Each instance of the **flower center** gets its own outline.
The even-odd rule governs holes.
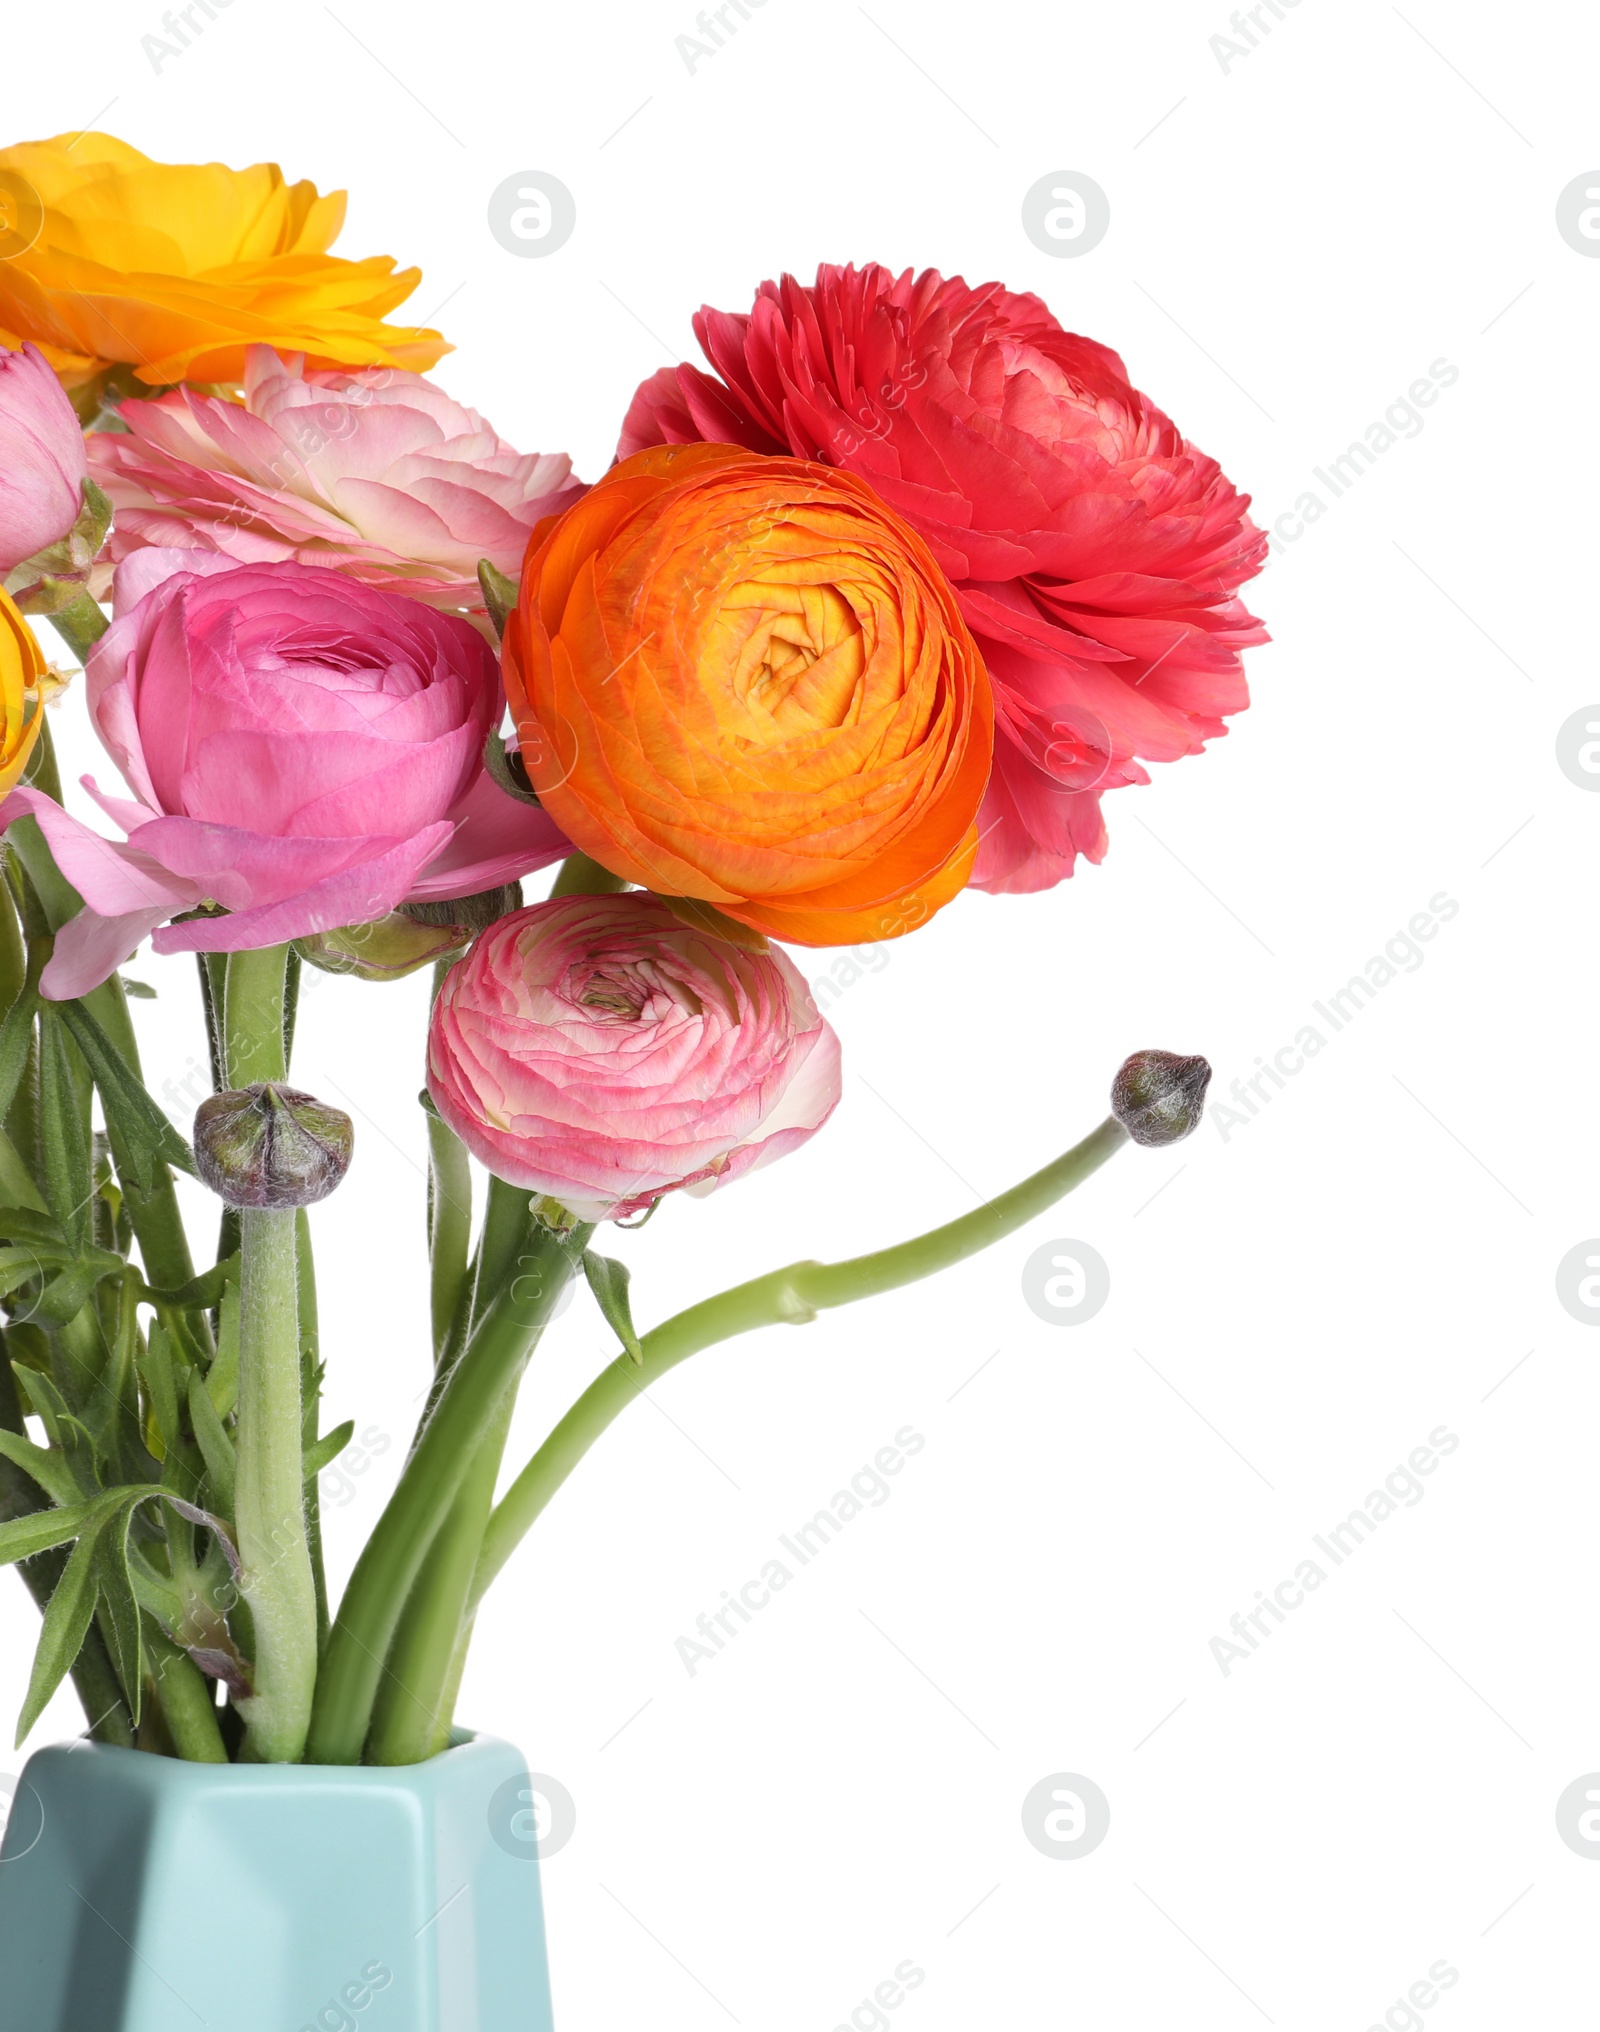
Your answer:
[[[568,998],[597,1023],[622,1024],[664,1020],[675,1008],[695,1017],[703,1013],[703,1004],[690,988],[648,959],[628,960],[619,959],[594,965],[574,984]]]
[[[712,632],[730,637],[734,648],[730,686],[734,700],[744,709],[742,734],[765,744],[797,733],[847,724],[858,714],[867,653],[860,617],[833,583],[796,584],[754,578],[732,588]]]

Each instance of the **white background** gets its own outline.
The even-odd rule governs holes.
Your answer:
[[[842,996],[846,1097],[830,1129],[784,1165],[623,1238],[642,1325],[759,1268],[881,1244],[975,1204],[1092,1127],[1119,1059],[1145,1044],[1207,1053],[1222,1091],[1279,1048],[1438,891],[1460,910],[1403,974],[1244,1126],[1159,1153],[1128,1151],[1053,1214],[932,1286],[702,1354],[617,1427],[564,1491],[492,1598],[461,1707],[575,1796],[577,1834],[544,1869],[561,2032],[833,2031],[908,1957],[926,1977],[886,2020],[907,2032],[1070,2024],[1107,2032],[1408,2026],[1397,2001],[1442,1958],[1460,1975],[1417,2022],[1449,2032],[1573,2022],[1590,2009],[1595,1868],[1557,1838],[1556,1796],[1600,1761],[1594,1603],[1599,1338],[1557,1305],[1556,1261],[1596,1230],[1592,856],[1600,804],[1556,769],[1557,728],[1600,695],[1593,634],[1596,263],[1557,236],[1557,193],[1600,160],[1592,106],[1600,20],[1560,5],[1518,29],[1487,5],[1304,0],[1222,68],[1223,5],[934,7],[772,0],[692,76],[675,48],[690,4],[428,7],[237,0],[157,75],[139,42],[162,24],[119,0],[9,23],[5,131],[17,139],[101,123],[166,159],[266,160],[352,194],[344,253],[390,252],[425,269],[410,311],[455,339],[439,377],[524,449],[568,448],[597,477],[637,380],[693,350],[694,307],[743,308],[764,276],[874,257],[1039,291],[1068,326],[1095,335],[1274,518],[1437,359],[1457,382],[1250,590],[1275,639],[1248,659],[1256,704],[1212,750],[1108,799],[1111,856],[1047,896],[961,899]],[[306,999],[296,1075],[358,1118],[357,1166],[318,1220],[329,1409],[395,1442],[329,1521],[341,1573],[375,1516],[426,1379],[420,1080],[425,985],[318,983]],[[865,1514],[692,1679],[674,1645],[908,1422],[927,1446]],[[1461,1442],[1399,1513],[1226,1677],[1210,1644],[1441,1424]],[[184,1118],[204,1051],[187,963],[139,961],[162,998],[139,1008],[153,1085]],[[489,192],[523,168],[558,175],[577,197],[577,233],[550,259],[515,259],[486,230]],[[1111,232],[1083,259],[1051,259],[1022,234],[1022,193],[1056,169],[1087,172],[1110,194]],[[1053,1238],[1089,1241],[1111,1265],[1111,1301],[1089,1324],[1047,1325],[1023,1303],[1021,1265]],[[1061,1771],[1088,1774],[1110,1798],[1110,1835],[1091,1856],[1049,1859],[1023,1837],[1024,1794]],[[518,1460],[610,1349],[585,1295],[538,1358],[513,1449]],[[19,1703],[35,1614],[17,1587],[4,1596],[0,1709]],[[59,717],[74,768],[96,765],[73,699]],[[78,1726],[62,1697],[34,1741]]]

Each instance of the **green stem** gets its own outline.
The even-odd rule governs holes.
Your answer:
[[[209,1066],[213,1091],[222,1091],[226,1084],[226,1070],[222,1053],[222,1008],[225,997],[226,956],[218,953],[196,953],[197,971],[205,1018]]]
[[[236,1447],[238,1548],[245,1573],[241,1587],[255,1627],[254,1693],[239,1706],[247,1727],[245,1756],[255,1761],[298,1762],[304,1746],[317,1672],[319,1611],[303,1484],[303,1399],[299,1299],[301,1259],[294,1208],[241,1210],[240,1368]],[[222,1021],[224,1065],[231,1088],[284,1080],[286,1068],[284,1024],[287,947],[230,953],[224,971]]]
[[[471,1466],[409,1596],[386,1665],[366,1753],[368,1764],[402,1765],[420,1762],[442,1749],[448,1738],[454,1702],[453,1672],[466,1611],[510,1427],[512,1403],[510,1393]]]
[[[475,1262],[470,1271],[470,1291],[465,1279],[446,1329],[444,1342],[436,1358],[435,1372],[411,1442],[412,1453],[425,1432],[458,1357],[460,1347],[474,1334],[496,1296],[511,1282],[528,1235],[530,1194],[491,1175]]]
[[[254,1689],[240,1707],[248,1729],[246,1756],[252,1761],[297,1762],[304,1746],[317,1670],[317,1604],[303,1503],[301,1358],[298,1332],[296,1214],[293,1208],[243,1209],[236,1501],[237,1545],[243,1569],[241,1589],[252,1613],[255,1633]]]
[[[296,1209],[297,1305],[302,1384],[302,1451],[309,1452],[319,1438],[322,1372],[315,1269],[307,1209]],[[305,1482],[304,1495],[307,1535],[316,1601],[318,1652],[326,1642],[329,1620],[319,1485],[314,1477]]]
[[[587,1241],[590,1230],[581,1226],[563,1239],[538,1226],[521,1258],[522,1272],[500,1290],[442,1390],[431,1417],[359,1559],[333,1625],[318,1680],[307,1761],[328,1764],[356,1764],[366,1740],[379,1678],[407,1597],[426,1556]]]
[[[67,606],[49,616],[51,623],[58,634],[81,663],[86,662],[88,652],[109,626],[108,618],[100,607],[84,592]]]
[[[530,1195],[526,1188],[518,1188],[491,1174],[480,1239],[468,1331],[474,1333],[497,1297],[508,1287],[519,1264],[529,1228]]]
[[[238,1089],[257,1083],[284,1081],[286,1074],[284,1008],[287,979],[287,946],[231,953],[226,963],[223,1013],[223,1055],[229,1088]]]
[[[222,1737],[211,1682],[200,1672],[190,1657],[147,1620],[144,1635],[151,1666],[151,1693],[156,1696],[173,1745],[180,1759],[205,1763],[227,1763],[229,1759]]]
[[[48,716],[46,714],[22,780],[31,786],[39,789],[58,803],[62,803],[62,784]]]
[[[551,898],[577,894],[604,894],[620,892],[628,887],[627,879],[616,875],[583,853],[577,852],[563,862],[550,892]]]
[[[471,1613],[535,1520],[603,1431],[659,1376],[708,1346],[769,1324],[809,1322],[819,1310],[850,1303],[921,1279],[977,1253],[1016,1231],[1091,1175],[1128,1140],[1116,1118],[1109,1118],[1056,1161],[970,1214],[899,1245],[832,1265],[804,1261],[739,1285],[678,1314],[641,1337],[642,1363],[620,1355],[571,1406],[514,1482],[491,1517],[467,1612]]]
[[[443,1357],[467,1275],[470,1236],[472,1187],[467,1149],[451,1129],[430,1109],[428,1114],[429,1166],[428,1204],[433,1347],[436,1366]]]

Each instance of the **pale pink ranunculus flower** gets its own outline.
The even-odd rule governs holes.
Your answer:
[[[451,970],[436,1001],[429,1037],[428,1089],[441,1116],[492,1173],[513,1185],[551,1196],[585,1222],[626,1216],[680,1187],[704,1193],[800,1146],[828,1119],[840,1095],[840,1047],[794,964],[777,947],[752,951],[689,925],[660,897],[631,893],[556,897],[498,920]]]
[[[242,566],[214,553],[147,550],[117,569],[116,618],[87,659],[89,715],[132,796],[107,795],[87,776],[83,785],[128,836],[106,840],[40,791],[18,787],[0,805],[0,830],[26,814],[38,820],[61,870],[86,903],[61,929],[41,986],[49,999],[75,998],[108,977],[152,931],[157,952],[250,950],[383,917],[402,903],[457,899],[512,881],[571,850],[547,815],[499,790],[484,769],[483,751],[505,708],[496,657],[467,620],[293,561]],[[207,902],[228,913],[168,921]]]
[[[60,540],[71,530],[83,506],[83,487],[87,471],[84,437],[76,415],[54,371],[36,347],[29,343],[16,352],[0,348],[0,580],[24,561]]]
[[[482,557],[515,578],[534,523],[565,508],[584,491],[565,454],[520,454],[482,419],[423,376],[395,369],[307,373],[301,360],[255,346],[248,351],[242,404],[180,387],[157,399],[124,402],[119,413],[128,433],[96,432],[90,439],[91,472],[116,509],[109,557],[118,563],[145,545],[218,551],[237,562],[295,561],[338,568],[362,581],[448,609],[484,615],[476,568]]]

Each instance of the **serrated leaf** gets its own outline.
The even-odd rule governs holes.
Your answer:
[[[630,1272],[625,1264],[587,1249],[582,1258],[584,1273],[604,1316],[618,1336],[635,1365],[643,1364],[643,1351],[632,1320],[629,1294]]]
[[[16,1746],[21,1746],[78,1656],[93,1618],[98,1589],[95,1537],[90,1535],[82,1537],[67,1561],[48,1605],[16,1734]]]
[[[197,1176],[194,1158],[188,1144],[122,1057],[102,1027],[81,1001],[64,1001],[54,1005],[85,1061],[100,1095],[108,1124],[122,1145],[127,1170],[141,1192],[152,1192],[162,1163]]]
[[[235,1514],[235,1445],[215,1406],[204,1381],[197,1370],[191,1370],[188,1387],[190,1420],[206,1466],[211,1507],[231,1520]]]
[[[51,1449],[41,1447],[23,1435],[0,1428],[0,1453],[31,1478],[56,1505],[73,1506],[82,1501],[82,1493],[63,1455]]]
[[[352,1437],[354,1428],[353,1420],[349,1420],[321,1436],[312,1446],[305,1450],[303,1458],[303,1476],[306,1481],[312,1480],[337,1458]]]

